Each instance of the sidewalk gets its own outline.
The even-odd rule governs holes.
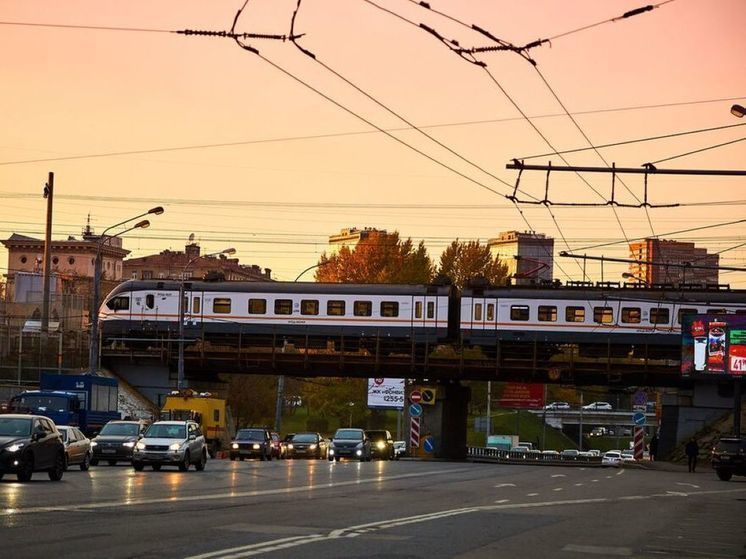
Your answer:
[[[688,473],[688,466],[686,463],[682,463],[662,461],[656,461],[652,462],[648,461],[644,461],[633,465],[632,467],[648,470],[652,470],[684,473]],[[711,465],[709,461],[699,460],[697,464],[697,472],[711,471]],[[629,467],[626,463],[624,467]]]

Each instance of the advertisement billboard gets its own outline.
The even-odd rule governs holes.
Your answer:
[[[403,409],[405,398],[405,379],[377,378],[368,378],[367,404],[369,408],[384,409]]]
[[[682,348],[681,371],[683,377],[725,377],[746,376],[746,315],[714,314],[698,314],[694,315],[684,315],[682,319]]]
[[[499,407],[506,408],[538,409],[544,407],[544,385],[536,383],[517,383],[511,382],[505,384],[504,390],[501,398],[499,398],[497,403]]]

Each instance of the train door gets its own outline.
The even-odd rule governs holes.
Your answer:
[[[437,306],[437,298],[436,294],[428,294],[423,296],[416,296],[412,298],[413,311],[412,312],[412,326],[414,334],[425,334],[428,339],[436,337],[438,313]]]
[[[201,327],[203,312],[203,292],[201,291],[186,289],[184,292],[184,296],[182,302],[185,327]]]

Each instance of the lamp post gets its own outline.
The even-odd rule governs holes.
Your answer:
[[[221,254],[230,255],[235,254],[236,248],[227,248],[223,250],[201,256],[195,256],[189,260],[182,270],[179,286],[178,307],[179,332],[178,349],[177,389],[182,390],[184,383],[184,322],[185,318],[184,314],[186,305],[184,300],[185,296],[185,274],[192,263],[201,258],[205,258],[217,256]]]
[[[355,405],[355,403],[350,401],[349,403],[348,401],[349,411],[349,425],[348,425],[351,429],[352,425],[352,421],[353,409]]]
[[[103,246],[106,241],[138,228],[147,228],[151,223],[147,220],[143,220],[128,228],[116,234],[107,236],[106,233],[112,229],[126,224],[151,214],[158,215],[162,214],[164,211],[163,207],[157,206],[144,213],[140,214],[108,227],[101,234],[97,242],[97,246],[96,255],[94,263],[94,274],[93,297],[91,312],[92,316],[91,327],[91,337],[89,351],[89,370],[90,374],[96,374],[98,365],[99,337],[99,324],[98,317],[99,311],[100,287],[102,271],[102,261],[101,254]]]
[[[640,276],[637,276],[631,273],[627,272],[623,272],[622,277],[626,279],[633,279],[637,281],[638,283],[642,284],[649,285],[648,281],[644,278]]]
[[[740,438],[741,432],[741,418],[742,382],[740,377],[734,376],[734,435]],[[739,118],[743,118],[746,114],[746,109],[743,105],[735,104],[731,108],[730,113]]]
[[[739,118],[743,118],[746,113],[746,108],[741,105],[737,104],[733,104],[730,110],[730,113]]]

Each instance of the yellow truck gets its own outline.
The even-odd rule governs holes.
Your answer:
[[[227,448],[229,441],[229,435],[226,428],[227,423],[226,416],[226,400],[214,397],[209,393],[205,392],[199,393],[190,389],[172,391],[167,396],[161,411],[160,420],[193,420],[199,423],[206,440],[210,457],[214,458],[221,449]]]

